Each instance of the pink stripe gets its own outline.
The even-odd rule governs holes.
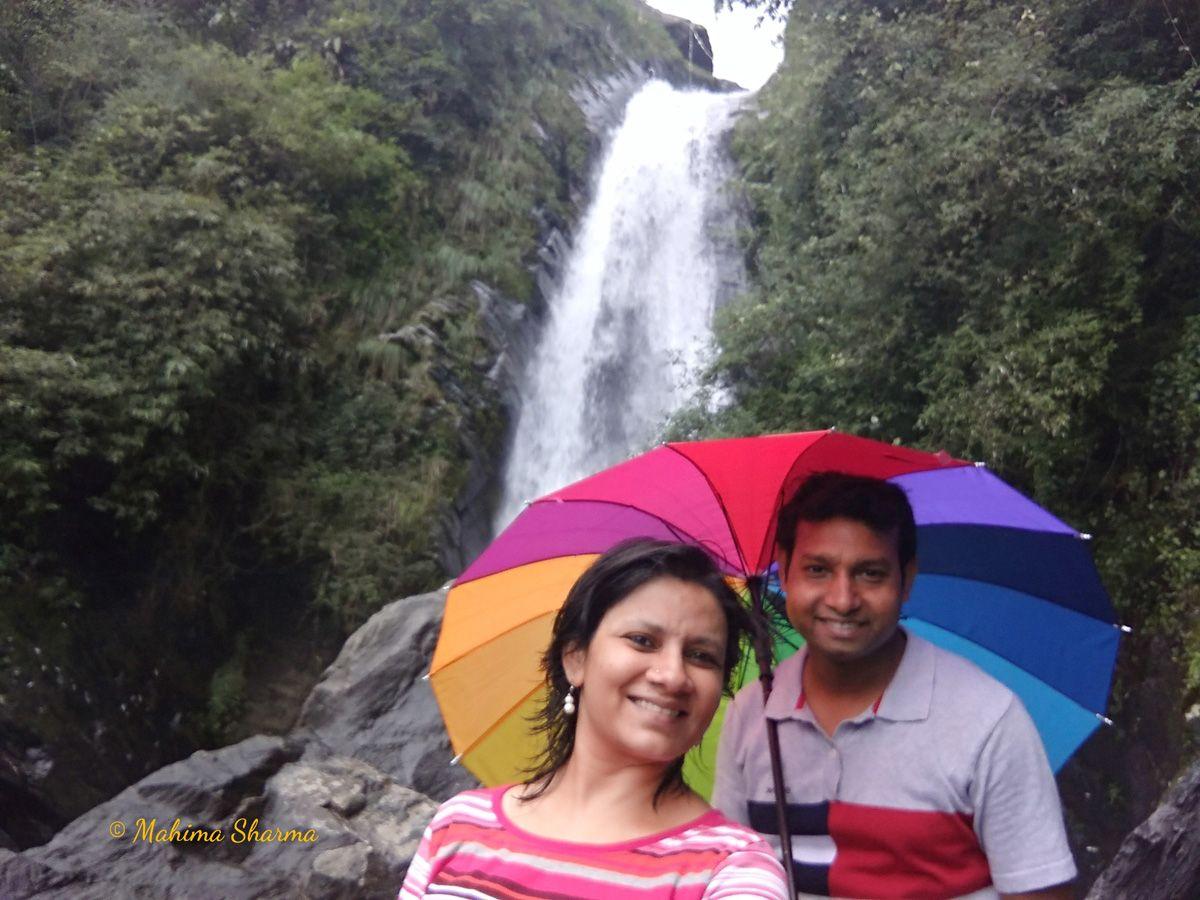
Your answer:
[[[692,463],[668,446],[663,446],[548,495],[545,499],[605,501],[635,507],[665,522],[703,546],[716,558],[738,561],[740,556],[723,511],[705,478]]]

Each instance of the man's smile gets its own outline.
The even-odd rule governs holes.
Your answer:
[[[815,616],[814,620],[825,628],[832,631],[836,634],[852,635],[857,631],[866,626],[866,622],[862,620],[839,618],[841,617],[819,616]]]

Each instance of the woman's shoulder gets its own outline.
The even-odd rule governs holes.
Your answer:
[[[434,814],[430,827],[435,830],[453,823],[469,823],[493,828],[498,822],[495,806],[497,795],[504,791],[506,787],[472,789],[460,792],[442,803]]]
[[[787,900],[787,890],[785,873],[771,845],[757,832],[724,816],[715,810],[687,834],[692,844],[692,849],[719,854],[720,860],[711,871],[703,897],[724,897],[733,896],[766,900]]]
[[[704,837],[711,842],[712,849],[723,851],[723,859],[714,871],[703,896],[722,897],[733,896],[766,900],[787,900],[787,884],[784,871],[775,851],[762,835],[750,828],[725,817],[715,810],[716,818],[704,826]]]
[[[689,826],[685,828],[676,836],[676,840],[684,840],[701,845],[708,845],[710,849],[723,849],[729,852],[750,851],[761,851],[773,856],[773,851],[762,835],[750,828],[728,818],[718,810],[711,809]]]

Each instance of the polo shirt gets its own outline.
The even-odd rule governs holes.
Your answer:
[[[1073,879],[1077,873],[1067,842],[1056,784],[1036,728],[1016,695],[968,661],[908,632],[905,650],[893,679],[877,702],[826,736],[804,700],[801,679],[807,647],[778,665],[765,715],[778,722],[796,881],[800,892],[821,896],[881,898],[983,898],[1050,887]],[[712,802],[730,818],[749,825],[779,843],[761,689],[756,682],[740,691],[727,710],[719,748]]]

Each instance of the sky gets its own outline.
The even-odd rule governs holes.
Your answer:
[[[782,33],[783,23],[765,19],[761,27],[757,27],[758,12],[741,7],[714,14],[712,0],[643,0],[649,5],[664,12],[683,17],[706,27],[713,45],[715,76],[733,81],[750,90],[759,88],[775,70],[782,60],[783,50],[776,37]]]

